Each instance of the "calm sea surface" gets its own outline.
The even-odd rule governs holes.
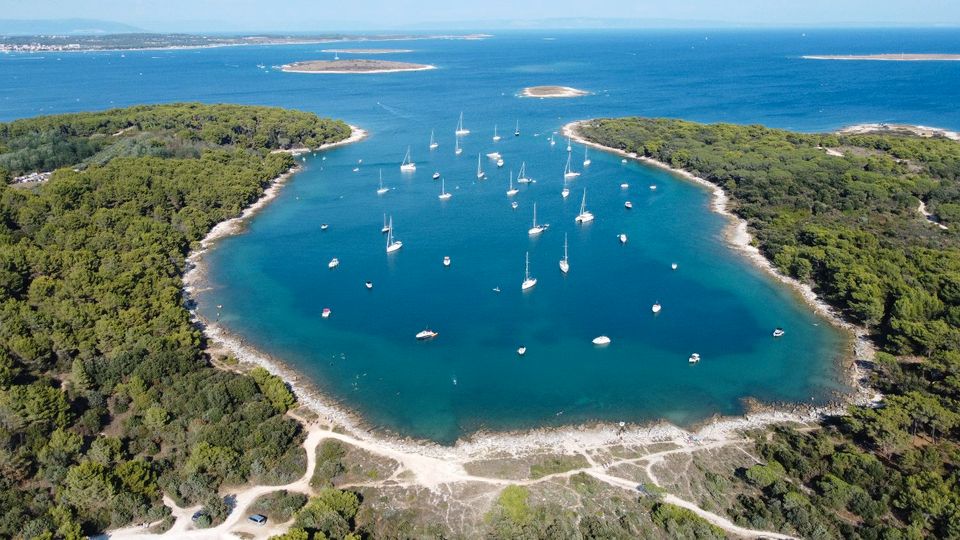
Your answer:
[[[345,45],[413,48],[413,53],[382,57],[438,65],[434,71],[372,75],[286,74],[268,67],[294,61],[328,57],[321,45],[0,56],[0,119],[146,103],[188,100],[275,105],[312,111],[360,125],[372,133],[364,142],[308,157],[304,168],[241,235],[223,240],[208,256],[211,288],[198,298],[202,314],[221,323],[264,351],[283,360],[377,427],[445,442],[480,428],[499,430],[600,420],[646,421],[662,418],[685,425],[712,415],[742,412],[742,398],[820,403],[844,389],[837,363],[845,339],[789,292],[722,244],[723,218],[710,212],[708,191],[662,172],[592,151],[590,167],[583,167],[584,148],[573,144],[573,167],[584,174],[569,183],[571,197],[561,198],[567,141],[551,146],[547,138],[570,120],[604,116],[637,115],[760,124],[806,131],[828,130],[858,122],[906,122],[960,129],[960,62],[839,62],[802,60],[800,55],[900,52],[958,52],[960,35],[950,31],[789,31],[769,32],[720,31],[505,34],[483,41],[434,40]],[[523,86],[565,84],[593,92],[577,100],[541,100],[516,97]],[[536,183],[519,187],[517,210],[506,195],[509,174],[523,163]],[[383,214],[392,215],[401,251],[386,255]],[[583,227],[573,224],[584,188],[596,221]],[[462,139],[463,155],[455,156],[453,133],[460,111],[471,134]],[[505,166],[480,157],[488,179],[476,181],[477,155],[500,151]],[[538,220],[552,226],[537,238],[528,237],[535,202]],[[418,171],[401,175],[398,166],[409,145]],[[521,293],[526,252],[537,286]],[[413,336],[427,325],[441,334],[432,342],[417,342]],[[441,202],[433,171],[442,172],[451,200]],[[566,277],[558,270],[567,234],[571,269]],[[612,345],[596,348],[590,341],[600,334],[611,336]],[[388,194],[375,194],[381,169]],[[699,366],[686,362],[692,351],[703,355]],[[769,335],[779,325],[788,332],[781,340]],[[432,128],[440,147],[427,149]],[[333,256],[342,262],[334,271],[326,267]],[[654,301],[664,306],[657,316],[650,312]],[[529,349],[522,359],[514,352],[522,344]],[[491,141],[495,124],[504,139]]]

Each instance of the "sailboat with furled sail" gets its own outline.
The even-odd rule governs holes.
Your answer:
[[[517,177],[517,182],[520,184],[525,184],[533,182],[526,174],[525,162],[526,161],[522,162],[520,170]]]
[[[567,234],[565,234],[564,249],[564,254],[563,258],[559,262],[559,267],[562,273],[567,274],[569,271],[568,247]]]
[[[532,227],[528,231],[529,236],[536,236],[540,234],[547,229],[548,225],[542,224],[538,224],[536,218],[536,202],[534,202],[533,209],[533,220]]]
[[[447,200],[451,198],[452,194],[445,191],[445,180],[442,180],[442,187],[440,195],[437,197],[441,200]]]
[[[529,252],[527,252],[526,257],[525,278],[521,286],[521,290],[527,290],[535,286],[537,282],[537,279],[531,276],[529,270]]]
[[[460,155],[463,151],[461,146],[459,144],[459,137],[460,136],[456,137],[455,146],[455,155]]]
[[[389,191],[389,188],[384,187],[383,183],[382,174],[382,168],[379,173],[379,187],[377,191],[377,195],[382,195]]]
[[[481,162],[481,154],[478,153],[477,170],[477,174],[476,172],[477,179],[483,179],[485,175],[485,174],[482,169]]]
[[[430,140],[429,147],[430,150],[436,149],[439,145],[436,141],[434,137],[434,130],[431,130]]]
[[[411,159],[410,148],[409,145],[403,161],[399,169],[404,172],[412,172],[416,170],[416,165]]]
[[[564,174],[564,179],[570,179],[578,177],[581,173],[572,170],[571,163],[571,155],[572,154],[568,153],[568,159],[566,163]]]
[[[584,155],[583,166],[586,167],[590,165],[591,165],[592,161],[589,157],[588,152],[588,148],[586,145],[584,148]]]
[[[512,171],[511,169],[510,174],[509,188],[506,193],[507,197],[511,197],[517,194],[519,190],[514,187],[513,184],[513,176]]]
[[[464,128],[463,123],[463,112],[461,111],[459,118],[458,124],[455,133],[455,135],[459,136],[463,136],[469,134],[470,130]]]
[[[403,245],[401,241],[394,239],[392,221],[392,215],[389,220],[388,230],[387,235],[386,252],[391,253],[396,251],[400,249]]]
[[[585,206],[586,192],[584,187],[582,202],[579,214],[575,218],[575,223],[579,224],[588,223],[594,220],[594,215],[590,212],[586,210]]]

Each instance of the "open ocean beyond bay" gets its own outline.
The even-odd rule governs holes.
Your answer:
[[[802,60],[803,54],[952,53],[960,52],[960,34],[949,30],[798,31],[677,31],[508,33],[480,41],[439,40],[126,52],[12,54],[0,56],[0,120],[152,102],[195,101],[274,105],[311,111],[359,125],[372,134],[365,141],[309,157],[278,197],[249,223],[245,233],[222,240],[207,256],[210,288],[199,295],[199,310],[262,350],[294,367],[319,388],[379,428],[447,443],[478,429],[505,430],[597,420],[643,422],[662,418],[685,426],[713,415],[742,413],[744,398],[819,404],[846,390],[838,360],[847,350],[846,338],[781,285],[723,243],[724,218],[709,211],[709,191],[666,173],[592,150],[590,167],[583,168],[583,147],[574,143],[572,165],[584,174],[570,182],[571,197],[561,199],[566,140],[550,147],[548,137],[571,120],[624,115],[665,116],[708,122],[754,123],[805,131],[825,131],[860,122],[897,122],[960,128],[960,62],[858,62]],[[376,58],[435,64],[438,70],[374,75],[292,74],[268,68],[293,61],[331,58],[322,48],[410,47],[414,52]],[[523,86],[562,84],[591,91],[587,97],[559,100],[518,98]],[[506,195],[509,173],[523,162],[537,183],[520,187],[515,211]],[[402,250],[387,256],[381,230],[384,213],[392,216]],[[596,221],[583,227],[573,224],[584,187]],[[464,154],[455,157],[453,133],[460,111],[471,134],[463,139]],[[481,157],[487,180],[476,181],[477,154],[501,152],[505,167]],[[528,237],[535,201],[539,221],[552,224],[539,238]],[[526,251],[538,285],[521,293]],[[409,145],[418,171],[401,175],[398,166]],[[433,171],[441,171],[453,199],[441,202]],[[571,271],[565,278],[558,269],[567,233]],[[427,325],[441,334],[432,342],[417,342],[413,336]],[[590,342],[605,333],[613,343],[600,349]],[[390,192],[376,195],[379,169]],[[704,357],[698,366],[686,362],[693,351]],[[440,148],[427,149],[432,128]],[[782,339],[770,337],[778,325],[787,331]],[[664,309],[654,316],[649,307],[658,300]],[[333,256],[342,262],[334,271],[326,267]],[[495,123],[504,139],[491,141]],[[626,246],[617,242],[619,232],[629,236]],[[512,135],[518,119],[522,136]]]

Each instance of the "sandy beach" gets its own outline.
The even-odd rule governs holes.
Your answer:
[[[566,98],[579,97],[590,94],[587,91],[571,87],[561,86],[537,86],[533,87],[527,87],[522,90],[521,97],[542,98]]]

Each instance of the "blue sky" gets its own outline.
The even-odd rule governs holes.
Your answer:
[[[637,25],[668,26],[675,20],[681,25],[708,26],[712,23],[771,26],[902,25],[960,25],[960,0],[561,0],[357,0],[347,1],[311,0],[0,0],[0,19],[52,19],[75,18],[102,19],[128,23],[148,29],[168,31],[179,30],[283,30],[298,31],[352,29],[392,29],[412,25],[442,27],[446,22],[462,27],[474,23],[479,29],[492,22],[498,26],[553,25],[543,19],[591,18],[628,20]]]

